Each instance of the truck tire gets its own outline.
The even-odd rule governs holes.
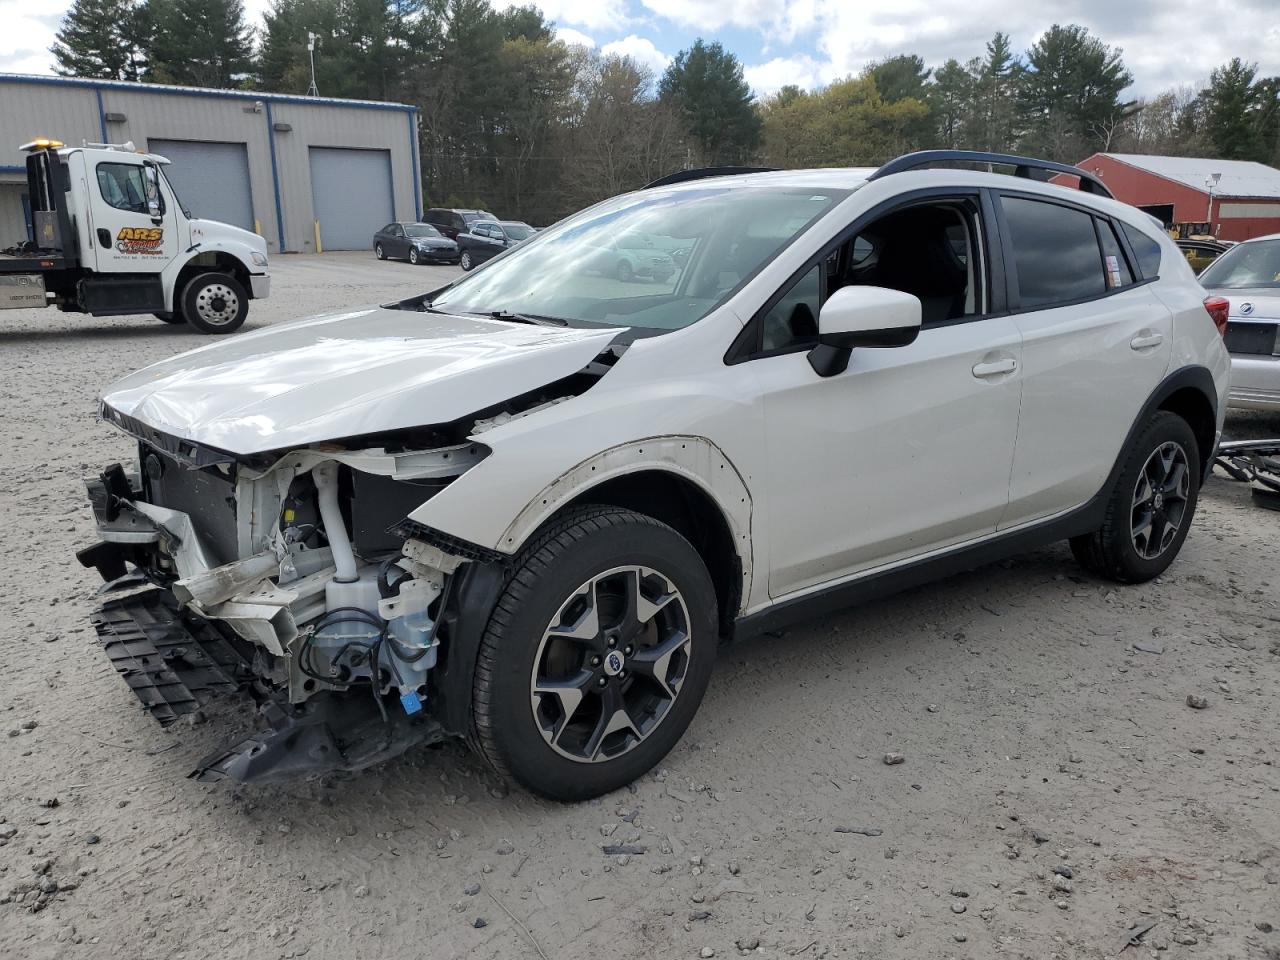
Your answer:
[[[186,322],[203,333],[218,335],[234,332],[244,323],[248,310],[248,296],[243,286],[232,275],[216,272],[198,274],[188,282],[182,293],[181,302],[181,313]]]
[[[567,801],[593,797],[622,787],[650,769],[668,753],[687,728],[706,690],[719,642],[715,591],[705,564],[693,546],[674,529],[650,517],[620,508],[595,506],[578,509],[557,520],[519,554],[481,642],[473,687],[473,729],[480,754],[499,773],[546,797]]]
[[[178,314],[163,312],[157,312],[152,315],[166,324],[177,325],[186,323],[185,318]]]

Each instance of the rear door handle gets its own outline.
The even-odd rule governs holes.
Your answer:
[[[1151,332],[1149,333],[1141,333],[1133,338],[1130,342],[1130,345],[1133,350],[1142,350],[1160,345],[1163,341],[1163,335],[1157,332]]]
[[[1017,361],[1012,358],[1004,358],[991,361],[980,362],[972,368],[973,375],[978,378],[989,378],[1011,373],[1017,369]]]

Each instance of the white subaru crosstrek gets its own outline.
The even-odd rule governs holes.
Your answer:
[[[168,723],[219,693],[243,692],[259,700],[262,728],[202,762],[193,777],[261,782],[364,767],[426,740],[465,737],[498,772],[552,798],[587,798],[621,786],[651,768],[682,736],[703,697],[720,642],[1064,538],[1094,575],[1140,583],[1165,571],[1186,539],[1227,406],[1226,303],[1209,301],[1175,245],[1148,216],[1111,198],[1089,173],[1042,162],[984,154],[924,153],[865,169],[679,175],[586,209],[443,288],[410,300],[272,327],[151,365],[105,391],[100,417],[138,439],[137,466],[113,465],[88,483],[101,539],[79,555],[109,582],[94,620],[106,653],[155,718]],[[638,285],[588,271],[589,253],[625,232],[680,239],[689,253],[670,278]],[[952,160],[1015,165],[1018,176],[936,167]],[[1079,189],[1042,181],[1053,172],[1080,177]]]

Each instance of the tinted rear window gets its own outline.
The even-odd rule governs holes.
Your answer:
[[[1141,231],[1127,223],[1122,224],[1130,246],[1133,250],[1143,279],[1153,279],[1158,276],[1161,258],[1161,252],[1159,243]]]
[[[1021,306],[1025,309],[1101,296],[1106,290],[1102,259],[1091,215],[1076,209],[1051,203],[1012,197],[1002,197],[1002,203],[1009,228],[1017,275]]]

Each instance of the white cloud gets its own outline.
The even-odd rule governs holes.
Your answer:
[[[620,30],[631,23],[633,19],[627,14],[628,0],[532,0],[534,6],[538,7],[548,19],[558,24],[567,24],[596,31],[605,30]],[[490,0],[496,9],[527,5],[531,0]]]
[[[556,31],[556,38],[570,46],[580,46],[588,48],[593,48],[596,44],[595,40],[591,37],[575,29],[563,27],[557,27]]]
[[[21,0],[0,0],[0,22],[5,26],[0,35],[0,72],[47,74],[52,73],[53,57],[49,50],[62,15],[60,10],[49,12],[35,12],[39,7]]]
[[[631,34],[622,39],[606,44],[601,49],[602,54],[607,55],[627,56],[657,73],[661,73],[672,60],[671,56],[660,51],[650,39]]]
[[[789,57],[778,57],[761,64],[744,67],[745,78],[758,97],[765,98],[784,86],[794,85],[806,90],[823,85],[831,80],[831,65],[817,61],[806,54]]]

